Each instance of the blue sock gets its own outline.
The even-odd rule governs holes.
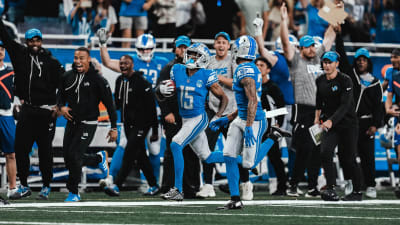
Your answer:
[[[205,160],[203,161],[208,164],[213,163],[223,163],[224,161],[224,159],[223,152],[219,151],[213,151],[215,152],[211,152],[211,153],[207,159]]]
[[[174,161],[175,179],[175,186],[181,193],[182,191],[183,174],[184,170],[184,160],[182,150],[183,148],[178,144],[174,142],[172,142],[171,145],[170,145],[173,156]]]
[[[154,155],[150,153],[149,155],[149,159],[153,169],[153,173],[156,179],[157,184],[158,183],[160,172],[160,154],[156,155]]]
[[[224,160],[225,160],[228,182],[230,193],[231,196],[240,196],[239,189],[239,171],[238,166],[237,159],[232,157],[224,156]]]
[[[262,143],[258,152],[256,156],[255,162],[252,168],[255,168],[261,160],[265,157],[272,146],[273,146],[274,142],[275,141],[270,138],[267,139],[267,140]]]
[[[125,149],[120,146],[118,146],[114,152],[113,155],[112,160],[110,166],[110,175],[112,175],[114,179],[117,175],[122,165],[123,157]]]

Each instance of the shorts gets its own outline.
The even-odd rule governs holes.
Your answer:
[[[238,117],[234,120],[233,120],[229,127],[226,141],[222,155],[235,158],[242,153],[243,160],[242,165],[245,168],[252,168],[255,162],[256,157],[258,151],[261,146],[262,142],[262,137],[267,129],[267,120],[254,121],[252,127],[254,136],[256,140],[256,144],[248,148],[244,147],[244,140],[243,135],[246,125],[246,121]]]
[[[0,116],[0,147],[4,154],[5,153],[14,153],[15,134],[16,128],[15,122],[13,116]]]
[[[121,16],[119,18],[120,25],[120,29],[123,30],[128,29],[132,29],[132,25],[134,25],[135,30],[147,30],[148,26],[148,20],[146,16],[133,17],[129,17]]]
[[[207,159],[211,153],[210,148],[209,150],[208,140],[206,135],[205,130],[208,124],[208,118],[205,112],[198,116],[191,118],[182,118],[182,128],[178,132],[173,138],[172,141],[178,144],[183,148],[188,144],[189,144],[198,157],[202,160]]]

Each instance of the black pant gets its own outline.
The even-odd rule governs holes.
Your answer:
[[[285,191],[287,188],[286,181],[287,183],[287,176],[285,170],[285,166],[281,158],[281,151],[279,148],[279,143],[275,141],[275,142],[267,154],[270,161],[274,169],[278,182],[278,190]]]
[[[209,147],[211,151],[214,151],[216,143],[217,143],[221,131],[225,138],[227,137],[228,127],[229,129],[230,121],[228,125],[225,129],[225,127],[221,127],[220,129],[216,131],[212,131],[208,126],[205,131],[207,136]],[[203,170],[203,174],[204,182],[207,184],[212,184],[213,180],[213,172],[215,165],[216,164],[210,164],[203,162],[202,161]],[[240,180],[243,182],[247,182],[249,179],[249,174],[248,170],[243,168],[241,164],[238,164],[239,168]],[[210,121],[214,117],[216,113],[207,107],[206,108],[207,115]]]
[[[67,183],[67,187],[69,191],[75,194],[78,194],[78,186],[81,180],[82,166],[86,166],[97,167],[101,160],[101,156],[94,154],[85,154],[94,136],[97,126],[96,124],[85,124],[77,122],[72,122],[68,121],[65,130],[63,142],[63,150],[65,165],[69,172]]]
[[[43,185],[49,187],[51,181],[53,177],[53,170],[52,172],[53,162],[52,142],[55,132],[55,118],[52,117],[52,112],[49,110],[40,108],[36,108],[27,105],[23,105],[20,113],[16,127],[15,142],[15,152],[18,176],[22,185],[27,186],[27,179],[29,175],[30,161],[29,154],[32,149],[33,143],[36,142],[38,146],[39,162],[39,167],[42,175]]]
[[[125,132],[127,139],[127,145],[125,150],[121,167],[117,175],[114,183],[118,186],[121,187],[124,182],[132,169],[136,160],[137,164],[142,171],[147,180],[150,187],[157,186],[156,178],[154,177],[153,170],[146,152],[145,141],[146,136],[150,128],[148,127],[142,129],[126,124],[124,126]]]
[[[359,167],[356,161],[356,150],[357,146],[358,126],[346,128],[334,128],[323,134],[321,144],[321,157],[322,165],[324,169],[328,187],[332,187],[336,185],[336,169],[335,165],[333,161],[335,151],[335,147],[340,144],[343,147],[338,148],[338,152],[339,160],[343,166],[343,169],[352,181],[354,188],[356,192],[360,191],[360,180],[361,172]]]
[[[189,197],[195,197],[195,193],[199,190],[200,182],[200,164],[199,159],[192,149],[191,149],[190,145],[186,145],[183,150],[184,162],[185,165],[183,177],[183,191],[185,194],[185,198]],[[175,176],[174,168],[174,164],[173,157],[170,146],[173,137],[179,130],[181,126],[180,121],[175,124],[164,123],[165,134],[166,138],[166,148],[164,153],[163,168],[162,187],[162,191],[165,192],[174,186],[174,174]]]
[[[375,179],[376,175],[375,164],[375,135],[372,136],[366,135],[366,132],[369,126],[369,125],[365,126],[364,123],[365,123],[363,119],[360,119],[359,122],[360,122],[360,126],[358,140],[358,151],[357,151],[361,161],[361,167],[363,175],[365,187],[375,187],[376,185]]]
[[[292,117],[294,121],[293,130],[292,145],[296,152],[295,160],[291,178],[290,185],[296,185],[300,182],[304,175],[305,170],[307,169],[308,181],[308,188],[311,189],[316,188],[318,184],[318,177],[321,165],[320,152],[319,148],[314,143],[310,135],[309,131],[309,127],[313,125],[315,113],[315,108],[310,106],[298,105],[297,104],[293,106],[292,111],[296,111],[296,113],[292,113]]]

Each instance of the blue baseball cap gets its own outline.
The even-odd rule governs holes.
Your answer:
[[[309,47],[314,44],[315,44],[315,41],[313,37],[309,35],[306,35],[302,37],[299,42],[299,46],[302,47]]]
[[[339,55],[334,51],[329,51],[323,54],[325,55],[322,56],[322,60],[327,59],[332,62],[337,62],[339,58]]]
[[[4,44],[0,39],[0,46],[2,46],[3,48]]]
[[[184,35],[182,35],[178,37],[177,38],[175,41],[175,47],[180,47],[178,46],[185,45],[187,47],[189,47],[191,43],[191,41],[189,37]]]
[[[26,30],[25,37],[26,40],[31,39],[35,37],[40,37],[38,38],[42,39],[42,34],[40,30],[35,28],[31,28],[33,29],[29,29],[27,32]]]
[[[363,56],[367,58],[370,58],[370,54],[368,50],[364,48],[360,48],[356,51],[355,55],[355,59],[356,59],[361,56]]]
[[[216,39],[221,36],[225,38],[229,43],[231,40],[229,34],[223,31],[222,31],[218,33],[217,33],[214,38],[215,39]]]

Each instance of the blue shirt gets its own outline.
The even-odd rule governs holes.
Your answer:
[[[324,38],[324,34],[329,25],[329,23],[323,19],[318,15],[318,9],[310,4],[307,6],[308,24],[308,30],[307,34],[313,36],[318,36],[322,38]]]
[[[156,56],[153,57],[150,62],[147,62],[140,59],[135,55],[132,55],[133,59],[134,66],[134,70],[143,72],[143,76],[145,77],[147,81],[151,83],[153,88],[157,87],[156,86],[156,83],[162,69],[168,62],[167,58]]]
[[[95,35],[94,34],[92,29],[94,18],[96,14],[94,10],[90,11],[91,15],[91,21],[87,21],[88,16],[88,12],[84,11],[81,18],[79,16],[77,12],[72,19],[71,17],[71,12],[74,10],[71,10],[69,15],[68,16],[68,20],[70,24],[72,29],[72,33],[75,35],[89,35],[88,40],[90,43],[90,38]],[[74,44],[79,45],[84,45],[84,41],[77,40],[79,41],[73,41]]]
[[[133,0],[129,3],[122,1],[121,4],[119,14],[119,16],[132,17],[147,16],[147,11],[143,10],[143,5],[145,2],[145,0]]]
[[[237,101],[238,115],[242,120],[247,120],[248,100],[244,88],[240,82],[243,79],[248,77],[254,79],[257,92],[257,110],[255,118],[256,121],[262,120],[265,118],[265,114],[262,108],[261,102],[262,84],[262,76],[258,68],[253,62],[243,63],[239,64],[234,73],[233,80],[233,89],[235,93],[236,103]]]
[[[277,62],[276,63],[271,69],[270,73],[269,74],[270,78],[273,82],[277,84],[283,94],[285,102],[286,105],[290,105],[294,104],[294,96],[293,87],[290,78],[289,69],[286,60],[283,55],[276,51],[274,53],[278,58]]]
[[[395,10],[384,9],[383,2],[382,0],[380,2],[380,10],[376,12],[375,11],[376,21],[376,31],[375,42],[380,43],[400,43],[400,31],[399,33],[400,25],[400,14]]]
[[[172,68],[170,74],[171,79],[175,82],[178,101],[180,115],[184,118],[191,118],[205,113],[205,103],[206,99],[209,89],[213,84],[219,82],[215,72],[213,70],[203,69],[199,69],[196,73],[189,77],[186,71],[186,66],[181,64],[175,64]]]

